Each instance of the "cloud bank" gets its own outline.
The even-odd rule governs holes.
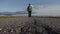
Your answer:
[[[33,7],[33,11],[36,12],[36,15],[41,16],[60,16],[60,5],[56,5],[52,6],[54,5],[50,6],[42,5],[38,5],[36,6],[32,5]]]

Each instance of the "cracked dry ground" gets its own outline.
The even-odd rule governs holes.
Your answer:
[[[28,18],[30,17],[17,17],[15,18],[0,18],[0,34],[60,34],[60,18],[45,18],[33,17]]]

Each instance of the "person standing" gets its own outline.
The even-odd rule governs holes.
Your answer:
[[[28,17],[31,17],[32,9],[32,7],[30,3],[27,8],[28,13]]]

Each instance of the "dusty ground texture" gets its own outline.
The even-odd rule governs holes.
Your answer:
[[[37,24],[38,25],[48,26],[52,28],[52,30],[57,31],[58,31],[59,34],[60,32],[60,18],[46,18],[34,17],[17,17],[13,18],[0,18],[0,31],[1,29],[1,28],[8,29],[6,28],[14,29],[18,27],[19,25],[21,29],[22,28],[25,26],[27,26],[24,28],[27,28],[31,26],[32,25],[27,25],[30,24],[31,24],[35,22],[36,20],[36,24],[35,25]],[[40,27],[42,26],[37,26],[38,29],[37,31],[41,32],[41,31],[45,29],[46,28]],[[10,33],[9,32],[9,34],[10,34]],[[35,26],[35,27],[36,27],[36,26]]]

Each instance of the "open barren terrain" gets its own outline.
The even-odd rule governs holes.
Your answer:
[[[28,32],[26,30],[29,30],[30,31],[30,29],[29,28],[32,28],[33,31],[36,31],[33,28],[37,28],[37,31],[39,31],[40,32],[40,34],[42,33],[43,30],[50,31],[50,32],[47,32],[53,34],[55,33],[56,34],[56,33],[60,33],[60,18],[41,18],[41,17],[20,17],[19,15],[18,17],[0,17],[0,30],[1,32],[0,32],[0,34],[2,33],[4,34],[4,33],[7,33],[7,34],[19,34],[20,33],[21,34],[20,32],[22,32],[22,29],[24,30],[23,32]],[[11,30],[12,32],[14,31],[15,33],[10,33],[10,31],[9,30]],[[51,33],[51,31],[54,32],[54,33]],[[48,34],[44,31],[44,33]],[[48,29],[50,28],[51,30]],[[3,31],[1,31],[2,29]],[[19,32],[17,32],[18,30]],[[8,32],[7,29],[8,29]],[[21,28],[23,28],[21,29]],[[25,30],[25,29],[27,29]],[[3,32],[5,32],[3,33]],[[19,29],[19,30],[18,29]],[[27,34],[28,34],[28,33]]]

